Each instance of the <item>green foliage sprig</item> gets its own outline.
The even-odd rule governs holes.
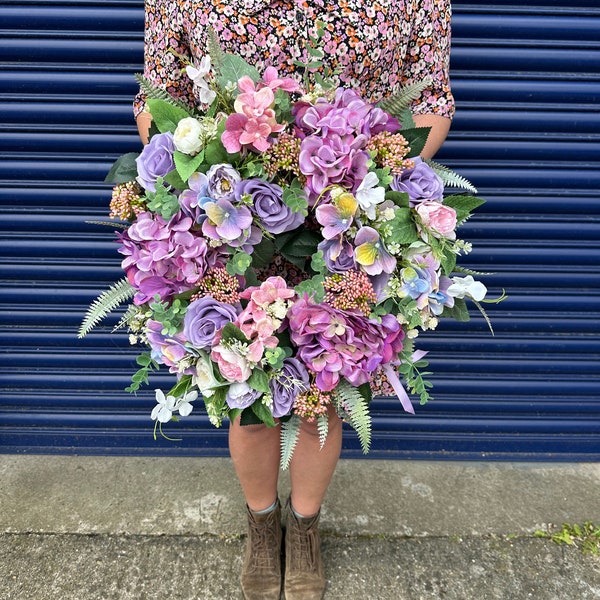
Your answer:
[[[135,289],[131,285],[126,278],[122,278],[107,290],[101,293],[88,309],[79,330],[78,338],[82,338],[112,311],[119,306],[133,297],[135,293]]]

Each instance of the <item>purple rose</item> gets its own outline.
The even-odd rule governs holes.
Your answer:
[[[224,198],[230,199],[233,194],[235,186],[241,179],[239,172],[229,164],[224,163],[212,165],[206,174],[208,178],[207,191],[207,195],[216,200]]]
[[[145,147],[140,155],[136,158],[136,162],[138,174],[137,181],[145,190],[155,191],[155,184],[159,176],[163,177],[175,168],[173,157],[175,150],[172,133],[168,132],[153,136]]]
[[[424,162],[418,156],[413,159],[415,164],[414,168],[405,170],[399,176],[395,176],[390,186],[392,190],[402,192],[408,193],[411,207],[426,200],[442,201],[444,189],[444,185],[442,179],[435,173],[431,167]]]
[[[303,364],[298,360],[294,358],[286,358],[283,362],[283,367],[280,374],[270,380],[269,385],[273,399],[273,406],[272,410],[274,418],[278,418],[290,413],[295,399],[301,393],[308,390],[310,386],[309,376],[307,371]]]
[[[292,211],[283,200],[283,191],[280,186],[257,178],[240,181],[235,188],[235,197],[240,202],[243,195],[249,195],[253,201],[249,209],[257,216],[265,230],[273,234],[278,234],[295,229],[304,223],[304,214]]]
[[[244,409],[250,406],[262,393],[249,387],[248,382],[234,382],[229,385],[226,396],[226,402],[229,407],[233,409]]]
[[[210,296],[206,296],[191,303],[188,307],[184,317],[183,332],[185,339],[196,348],[203,349],[208,349],[212,346],[216,333],[228,323],[234,321],[237,316],[235,309],[232,305],[220,302],[214,299]]]

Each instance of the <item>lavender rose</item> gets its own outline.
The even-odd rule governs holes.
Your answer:
[[[249,195],[253,201],[249,208],[258,218],[263,227],[270,233],[278,234],[295,229],[304,223],[304,217],[302,213],[292,211],[283,200],[283,191],[281,186],[256,178],[239,181],[235,188],[235,198],[241,202],[243,195]]]
[[[230,384],[226,396],[226,402],[229,407],[233,409],[244,409],[250,406],[260,396],[262,392],[253,389],[245,382],[235,382]]]
[[[309,376],[307,370],[300,361],[294,358],[286,358],[283,362],[283,367],[280,374],[270,380],[269,385],[273,399],[273,406],[272,410],[274,418],[278,418],[290,413],[295,399],[301,393],[309,389]]]
[[[167,132],[160,134],[154,135],[150,140],[136,160],[138,174],[137,181],[145,190],[155,191],[155,184],[159,176],[163,177],[175,168],[173,157],[175,150],[172,133]]]
[[[392,190],[409,193],[410,205],[413,206],[421,202],[430,200],[441,201],[443,197],[444,187],[442,179],[435,173],[431,167],[424,162],[419,157],[415,157],[414,160],[415,165],[413,169],[407,169],[394,178],[390,186]]]
[[[237,316],[235,309],[232,305],[220,302],[214,299],[209,295],[193,302],[189,305],[184,318],[183,334],[187,341],[192,344],[195,348],[208,349],[212,346],[216,333],[229,322],[233,322]]]

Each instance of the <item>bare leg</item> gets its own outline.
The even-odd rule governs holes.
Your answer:
[[[342,424],[334,409],[330,407],[329,412],[329,430],[325,444],[321,450],[319,436],[316,423],[309,423],[303,420],[298,441],[291,460],[290,469],[292,504],[296,512],[305,516],[315,515],[319,510],[338,461],[341,449],[342,437]]]
[[[271,506],[277,497],[277,485],[279,472],[280,450],[280,426],[272,427],[261,425],[249,425],[241,426],[238,419],[230,424],[229,435],[229,447],[234,466],[249,508],[254,511],[261,511]]]

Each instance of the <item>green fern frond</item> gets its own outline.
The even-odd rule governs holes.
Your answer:
[[[429,77],[420,82],[404,86],[396,93],[384,99],[379,102],[379,107],[395,117],[399,117],[403,111],[407,110],[410,106],[411,102],[418,99],[423,91],[431,85],[432,81]]]
[[[86,224],[99,225],[112,227],[120,229],[126,229],[130,226],[128,224],[115,222],[111,221],[85,221]]]
[[[454,269],[455,272],[461,273],[466,275],[477,276],[489,276],[495,274],[492,272],[484,272],[471,269],[457,265],[456,265]]]
[[[225,55],[220,44],[218,37],[215,31],[212,27],[209,27],[207,31],[207,50],[210,57],[212,66],[214,67],[215,71],[219,72]]]
[[[139,307],[134,305],[130,305],[126,310],[122,317],[121,317],[119,321],[113,328],[112,332],[115,332],[128,326],[131,319],[138,313]]]
[[[286,470],[289,466],[294,450],[297,444],[300,431],[301,420],[298,415],[292,415],[290,419],[281,423],[281,450],[280,465],[283,470]]]
[[[329,420],[327,415],[317,417],[317,426],[319,434],[320,448],[322,449],[326,441],[328,433],[328,424]]]
[[[113,310],[121,304],[133,297],[135,290],[125,277],[106,290],[100,294],[96,300],[92,302],[79,329],[78,338],[82,338]]]
[[[142,75],[138,74],[134,74],[142,90],[148,99],[162,100],[185,111],[186,113],[190,114],[190,106],[183,101],[172,96],[165,90],[157,87],[149,80]]]
[[[338,412],[345,416],[357,434],[364,454],[369,452],[371,437],[371,418],[368,408],[368,404],[359,389],[342,379],[334,391],[334,398]]]
[[[429,159],[425,159],[425,161],[443,181],[445,185],[464,189],[473,193],[477,193],[477,189],[465,178],[445,166],[435,162]]]

